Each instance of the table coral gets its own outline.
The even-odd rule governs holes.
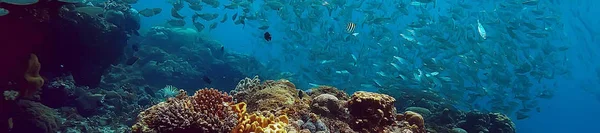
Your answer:
[[[162,102],[147,109],[138,115],[138,122],[132,126],[132,132],[215,132],[230,132],[232,128],[236,125],[237,119],[234,111],[229,106],[231,103],[231,96],[227,95],[227,94],[211,88],[198,90],[193,96],[189,97],[185,91],[181,91],[179,95],[174,98],[170,98],[166,102]]]
[[[395,114],[396,110],[394,106],[395,99],[393,97],[383,94],[360,91],[354,93],[349,101],[348,100],[347,106],[351,116],[350,124],[352,128],[356,131],[365,132],[382,132],[386,126],[392,125],[395,121]]]

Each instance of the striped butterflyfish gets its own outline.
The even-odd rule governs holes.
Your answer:
[[[346,26],[346,32],[349,33],[354,33],[355,27],[356,29],[356,24],[352,22],[349,22]]]

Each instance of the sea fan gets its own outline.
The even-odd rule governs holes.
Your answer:
[[[166,99],[166,98],[175,96],[179,94],[179,89],[171,85],[166,85],[165,87],[157,92],[158,94],[159,95]]]

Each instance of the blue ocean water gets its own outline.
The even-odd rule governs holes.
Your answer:
[[[541,100],[538,105],[542,111],[530,114],[529,119],[517,120],[515,116],[511,116],[517,127],[517,132],[522,133],[586,132],[597,132],[597,121],[600,117],[600,77],[596,74],[600,63],[597,59],[600,48],[600,18],[595,17],[600,11],[595,7],[600,6],[600,1],[588,0],[576,0],[572,1],[558,0],[553,0],[549,6],[553,6],[560,10],[560,21],[564,27],[564,32],[558,34],[564,34],[567,38],[551,44],[571,44],[567,54],[568,61],[572,75],[568,77],[555,78],[557,85],[554,98]],[[232,20],[221,24],[214,30],[201,32],[223,43],[229,52],[233,52],[251,55],[266,64],[273,60],[279,60],[289,53],[282,52],[282,45],[293,45],[280,42],[288,35],[285,31],[268,30],[273,36],[273,41],[266,43],[262,40],[262,31],[257,29],[233,24]],[[158,25],[164,25],[165,21],[171,18],[169,13],[163,13],[153,17],[142,18],[141,23],[142,30]],[[152,8],[159,8],[170,9],[171,5],[162,0],[152,1],[142,1],[132,6],[137,9]],[[483,10],[493,9],[495,4],[502,1],[498,0],[482,1],[464,1],[468,4],[487,6],[477,6]],[[283,71],[297,71],[299,66],[310,64],[306,62],[283,63],[279,68]],[[236,11],[205,8],[201,13],[232,14]],[[453,8],[446,4],[446,0],[438,0],[438,7],[429,10],[435,10]],[[184,16],[192,16],[193,12],[185,7],[180,13]],[[320,37],[321,40],[306,43],[320,44],[330,42],[324,37]],[[282,22],[276,20],[268,22],[270,26],[275,27]],[[408,20],[403,23],[389,25],[405,25],[410,23],[410,18],[402,18]],[[300,86],[306,86],[308,82],[321,82],[319,81],[305,81],[306,83],[296,83]],[[355,15],[352,20],[360,20],[363,16]],[[256,0],[254,5],[263,5],[262,1]],[[337,27],[342,28],[346,25],[341,21]],[[189,20],[187,28],[194,28]],[[346,44],[351,48],[358,44]],[[489,31],[489,36],[493,36],[493,31]],[[359,39],[370,39],[367,37],[359,37]],[[276,13],[266,13],[270,15],[276,15]],[[229,1],[222,0],[222,4]],[[342,83],[328,83],[334,85]],[[370,27],[358,27],[365,29]],[[383,0],[384,3],[389,1]],[[442,10],[440,14],[444,14]]]

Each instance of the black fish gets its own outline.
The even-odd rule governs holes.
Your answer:
[[[234,14],[232,17],[232,21],[235,21],[237,17],[238,13]]]
[[[205,83],[210,84],[212,83],[211,79],[209,77],[205,76],[201,79],[205,82]]]
[[[298,90],[298,96],[301,100],[304,96],[304,92],[302,90]]]
[[[138,52],[139,50],[139,46],[137,44],[133,44],[132,47],[132,48],[134,52]]]
[[[223,52],[224,50],[224,46],[221,46],[220,51]]]
[[[134,56],[130,58],[126,61],[127,66],[128,65],[132,65],[136,63],[139,59],[139,57]]]
[[[267,41],[271,41],[272,38],[270,33],[269,32],[265,32],[264,35],[264,39]]]

